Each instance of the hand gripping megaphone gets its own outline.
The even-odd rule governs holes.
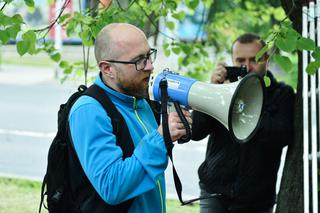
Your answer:
[[[264,98],[264,84],[262,79],[257,74],[251,73],[247,75],[239,81],[227,84],[213,84],[201,82],[194,79],[188,78],[168,70],[164,70],[164,71],[151,76],[149,83],[149,99],[157,101],[161,101],[161,93],[159,85],[162,80],[166,79],[168,83],[167,93],[171,101],[177,102],[181,105],[192,108],[194,110],[202,112],[213,117],[223,124],[229,131],[233,139],[240,143],[246,142],[252,138],[257,129],[261,118]]]

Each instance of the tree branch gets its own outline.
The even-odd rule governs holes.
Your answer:
[[[147,14],[143,7],[137,2],[136,3],[140,8],[143,12],[144,14],[148,19],[152,25],[156,28],[156,32],[157,32],[172,40],[173,41],[177,40],[176,39],[172,37],[171,37],[163,32],[159,30],[159,26],[156,24],[154,22],[151,17]]]
[[[8,2],[5,2],[1,8],[0,10],[2,11],[4,9]]]
[[[46,34],[44,35],[48,35],[47,34],[52,27],[56,24],[64,11],[69,3],[70,3],[71,0],[65,0],[65,1],[58,15],[54,20],[53,22],[52,22],[47,26],[46,27],[34,30],[34,32],[41,32],[47,30]],[[58,9],[57,7],[56,9]]]

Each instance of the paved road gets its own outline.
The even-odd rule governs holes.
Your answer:
[[[69,82],[67,85],[60,85],[60,83],[53,80],[53,70],[33,67],[2,66],[0,72],[0,175],[25,177],[38,180],[42,179],[45,172],[46,164],[47,150],[56,130],[56,114],[58,110],[59,104],[65,102],[68,96],[73,92],[76,87],[76,83]],[[183,197],[187,199],[198,196],[199,192],[198,187],[197,168],[203,160],[205,153],[205,140],[200,142],[193,142],[182,145],[176,145],[174,149],[174,162],[183,186]],[[169,164],[166,174],[167,184],[167,196],[177,198],[174,188],[171,165]]]

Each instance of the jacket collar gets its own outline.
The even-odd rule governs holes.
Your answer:
[[[142,106],[144,103],[144,99],[142,99],[127,95],[119,92],[106,85],[103,81],[101,71],[97,76],[94,82],[94,84],[98,85],[100,87],[108,94],[111,99],[112,100],[116,100],[123,103],[130,107],[134,107],[134,103],[136,99],[136,107],[138,108],[142,108]]]

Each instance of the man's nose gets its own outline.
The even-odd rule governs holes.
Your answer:
[[[244,64],[246,67],[248,71],[249,72],[253,71],[253,66],[252,62],[248,61],[247,60]]]
[[[154,68],[154,67],[150,60],[148,58],[147,63],[143,71],[150,72],[152,72]]]

